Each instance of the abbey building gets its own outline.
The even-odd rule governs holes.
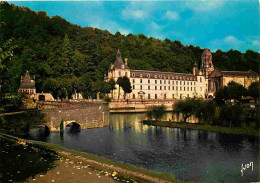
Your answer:
[[[111,66],[108,72],[107,80],[114,79],[116,82],[119,77],[127,76],[130,80],[132,88],[132,92],[126,95],[126,99],[184,99],[188,97],[192,98],[193,97],[203,98],[214,97],[214,94],[217,89],[226,85],[233,80],[237,80],[247,88],[252,82],[259,81],[259,77],[256,72],[250,71],[246,72],[238,71],[223,71],[215,70],[213,65],[211,52],[206,48],[201,55],[202,63],[199,69],[196,62],[192,69],[192,74],[183,73],[165,72],[156,71],[138,70],[131,70],[127,63],[127,59],[123,62],[120,51],[118,50],[115,63]],[[122,89],[120,90],[118,85],[116,85],[116,89],[110,93],[110,97],[114,99],[123,99],[124,95]]]

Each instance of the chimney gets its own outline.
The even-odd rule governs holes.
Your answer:
[[[125,58],[125,65],[127,65],[128,58]]]

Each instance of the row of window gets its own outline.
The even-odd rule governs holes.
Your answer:
[[[160,78],[167,79],[178,79],[183,80],[181,79],[187,80],[185,79],[190,80],[195,80],[195,78],[191,77],[189,77],[185,76],[187,77],[183,76],[167,76],[169,77],[163,76],[162,78],[162,75],[158,75],[158,77],[155,73],[154,78],[158,78],[156,77]],[[131,76],[134,77],[135,77],[135,73],[132,73]],[[149,77],[150,79],[150,74],[146,74],[148,79]],[[139,77],[143,77],[143,74],[140,74]]]
[[[119,71],[119,77],[121,77],[122,75],[121,76],[121,71]],[[127,76],[127,72],[125,72],[125,75],[122,76],[126,76]]]
[[[188,81],[184,82],[186,81],[181,82],[183,81],[172,81],[172,83],[169,79],[168,81],[168,84],[172,84],[170,83],[174,84],[179,85],[177,84],[184,85],[195,85],[195,82],[190,81],[190,82]],[[167,82],[166,80],[162,81],[164,80],[154,80],[154,84],[160,84],[158,83],[162,84],[166,84]],[[136,80],[134,79],[132,79],[132,83],[134,84]],[[149,80],[148,78],[148,84],[152,83],[151,82],[150,78]],[[140,78],[140,83],[144,83],[142,78],[141,80]],[[202,82],[202,80],[200,77],[200,82]]]
[[[149,99],[153,98],[152,97],[152,94],[148,94],[147,97]],[[158,99],[158,95],[156,94],[154,94],[154,99]],[[163,96],[163,99],[167,99],[167,97],[165,93]],[[142,95],[140,95],[139,98],[143,99],[146,98]],[[173,93],[172,95],[172,99],[175,99],[175,95]],[[183,97],[182,94],[179,95],[180,99],[184,98]],[[136,97],[134,93],[132,98],[135,99],[136,99]],[[190,96],[188,93],[186,97],[190,97]]]
[[[21,89],[20,92],[26,94],[34,94],[34,90],[30,89]]]
[[[196,87],[181,87],[175,86],[177,87],[171,86],[173,87],[169,86],[168,85],[168,90],[173,90],[188,91],[196,91]],[[165,85],[164,87],[160,86],[156,87],[158,86],[154,86],[154,90],[167,90],[167,88]],[[134,87],[136,86],[134,85],[133,84],[132,89],[137,89],[139,88]],[[139,89],[141,90],[143,89],[143,87],[141,84]],[[148,85],[148,88],[146,89],[150,90],[151,88],[152,87]],[[201,92],[202,91],[202,87],[200,87]]]

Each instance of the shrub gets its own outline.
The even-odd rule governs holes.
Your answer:
[[[166,109],[164,105],[160,105],[162,106],[152,106],[148,108],[147,113],[147,117],[150,119],[155,119],[157,121],[161,119],[166,112]]]
[[[103,98],[105,102],[109,103],[110,101],[111,103],[111,98],[108,96],[104,96],[104,98]]]

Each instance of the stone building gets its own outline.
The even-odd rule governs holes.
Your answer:
[[[209,91],[212,96],[214,96],[214,94],[218,89],[228,85],[229,82],[233,81],[242,85],[246,88],[247,88],[254,82],[260,81],[259,80],[259,75],[255,72],[250,70],[248,71],[222,71],[217,69],[213,71],[212,71],[209,76]]]
[[[243,85],[245,88],[249,87],[251,83],[259,81],[259,75],[252,71],[221,71],[217,69],[214,69],[211,52],[207,49],[204,49],[201,58],[202,62],[200,67],[195,63],[192,70],[192,74],[183,73],[165,72],[156,71],[138,70],[131,70],[127,63],[127,59],[123,62],[120,51],[118,50],[115,63],[111,65],[108,74],[107,80],[114,79],[116,82],[119,77],[127,76],[130,80],[132,88],[132,92],[125,97],[128,99],[183,99],[187,97],[194,97],[203,98],[214,97],[215,92],[220,88],[226,86],[229,82],[233,81]],[[116,89],[110,93],[110,97],[114,99],[123,99],[123,90],[121,89],[119,95],[119,87],[120,86],[116,85]]]
[[[132,70],[128,67],[127,62],[127,58],[123,63],[120,51],[118,50],[115,63],[110,67],[108,74],[107,80],[114,79],[116,82],[119,77],[127,76],[130,80],[132,88],[132,92],[125,97],[128,99],[183,99],[187,97],[198,97],[205,98],[208,91],[208,81],[207,76],[213,66],[211,58],[211,53],[210,55],[204,51],[202,55],[203,63],[200,69],[198,69],[197,65],[194,65],[193,70],[193,74],[182,73],[166,72],[155,71],[137,70]],[[120,97],[119,94],[119,87],[117,84],[115,90],[109,96],[114,99],[123,99],[123,89],[120,90]]]
[[[31,78],[29,74],[29,71],[27,71],[25,75],[26,76],[21,76],[21,82],[18,92],[21,93],[25,94],[26,95],[32,95],[36,94],[35,81],[32,79]]]
[[[49,93],[36,93],[35,80],[30,77],[29,71],[26,71],[26,72],[25,76],[21,76],[21,82],[20,86],[18,90],[19,93],[22,93],[26,95],[29,99],[33,99],[43,101],[54,101],[54,100],[53,96]]]

